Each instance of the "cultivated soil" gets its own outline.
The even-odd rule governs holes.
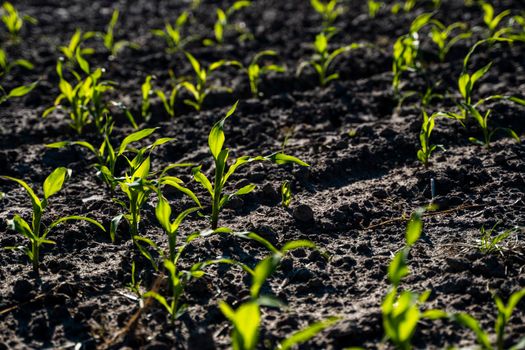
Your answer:
[[[491,227],[501,219],[501,229],[525,224],[525,145],[497,136],[491,150],[469,143],[468,136],[481,136],[474,124],[464,127],[451,120],[439,120],[432,139],[447,150],[436,153],[429,168],[422,167],[416,157],[422,118],[414,98],[399,107],[391,88],[391,46],[398,36],[406,33],[416,15],[432,9],[421,5],[413,13],[393,15],[386,11],[369,20],[365,1],[354,1],[334,24],[341,30],[332,40],[334,47],[353,42],[370,42],[377,47],[357,50],[336,62],[342,78],[325,88],[319,88],[312,70],[297,79],[294,68],[312,55],[312,43],[322,21],[305,0],[256,0],[252,7],[234,16],[252,32],[256,40],[239,43],[230,34],[221,48],[190,44],[187,49],[205,63],[225,58],[247,61],[257,52],[268,48],[278,51],[289,72],[264,78],[261,99],[251,99],[245,76],[228,67],[214,76],[214,84],[233,87],[233,93],[212,93],[201,113],[180,104],[176,117],[170,121],[157,97],[152,100],[153,118],[142,127],[159,126],[156,137],[174,137],[177,141],[160,147],[153,155],[154,170],[176,162],[200,163],[209,175],[212,164],[206,141],[210,128],[237,99],[241,100],[235,114],[226,123],[226,144],[233,156],[267,154],[280,149],[287,136],[286,152],[310,163],[310,168],[255,163],[233,176],[229,190],[254,182],[258,187],[253,193],[231,202],[221,217],[219,225],[258,233],[279,247],[293,239],[310,239],[331,256],[327,261],[318,251],[297,250],[287,256],[262,290],[287,304],[283,309],[264,308],[260,348],[271,348],[293,332],[328,316],[339,316],[343,320],[300,347],[304,349],[342,349],[347,347],[390,348],[383,340],[380,303],[388,290],[387,267],[394,253],[403,247],[407,216],[431,201],[430,180],[435,179],[439,210],[425,215],[424,234],[411,251],[409,262],[411,273],[401,285],[417,292],[433,290],[426,308],[441,308],[451,312],[468,312],[492,331],[496,313],[493,293],[505,299],[525,285],[523,230],[502,243],[502,251],[486,255],[479,252],[480,227]],[[140,304],[126,286],[131,281],[131,264],[134,260],[145,292],[158,276],[135,248],[123,225],[114,244],[107,235],[81,223],[59,227],[52,236],[58,244],[43,248],[41,282],[36,285],[29,262],[22,252],[0,252],[0,349],[53,348],[229,349],[231,328],[217,306],[221,299],[236,307],[249,297],[250,278],[236,267],[211,267],[208,274],[189,285],[184,298],[189,311],[172,325],[166,312],[155,301],[139,315]],[[163,27],[165,20],[173,21],[187,4],[179,1],[95,1],[21,0],[15,4],[20,11],[38,18],[39,24],[24,29],[22,44],[8,48],[12,57],[25,57],[36,65],[32,72],[16,69],[5,84],[7,88],[40,79],[38,87],[28,96],[3,104],[0,111],[0,174],[18,177],[38,186],[55,167],[66,166],[74,171],[63,190],[50,201],[46,222],[64,215],[89,215],[109,227],[110,220],[122,210],[95,176],[92,156],[77,146],[59,150],[45,148],[46,143],[78,139],[61,110],[42,120],[41,115],[59,94],[55,65],[60,45],[66,44],[76,28],[103,31],[115,6],[122,12],[116,36],[138,42],[140,50],[127,49],[110,62],[99,40],[86,43],[99,51],[89,59],[93,67],[105,67],[105,77],[118,83],[110,98],[138,110],[141,85],[147,74],[155,75],[154,86],[169,87],[169,68],[179,76],[192,73],[183,54],[166,55],[162,39],[151,36],[150,29]],[[499,94],[525,95],[525,44],[495,45],[475,53],[472,68],[495,62],[489,74],[477,86],[477,97]],[[436,91],[454,97],[464,55],[483,32],[477,29],[473,39],[458,43],[442,63],[438,63],[433,45],[423,38],[424,72],[406,74],[403,89],[423,91],[427,81],[441,83]],[[181,261],[183,266],[224,255],[252,266],[269,253],[254,242],[224,236],[194,241]],[[451,322],[423,320],[414,338],[416,348],[439,348],[475,345],[475,335]],[[25,244],[24,238],[7,228],[6,220],[18,213],[29,220],[31,207],[26,193],[14,184],[2,181],[0,189],[7,194],[0,202],[0,247]],[[445,1],[436,17],[448,24],[464,20],[471,26],[483,26],[480,8],[463,6],[463,1]],[[504,103],[493,104],[492,124],[513,128],[521,136],[525,132],[524,109]],[[210,36],[216,4],[229,5],[231,1],[204,1],[192,19],[191,33]],[[144,209],[141,233],[165,248],[166,238],[155,218],[156,200],[154,195]],[[506,332],[509,343],[525,335],[525,303],[519,304]],[[208,221],[194,214],[181,227],[181,240],[192,232],[208,228]],[[117,109],[114,136],[118,141],[134,130]],[[293,200],[289,210],[280,206],[280,185],[286,180],[292,184]],[[208,204],[205,192],[192,181],[189,168],[173,171]],[[191,206],[191,201],[174,192],[167,193],[175,213]],[[518,13],[525,5],[517,1],[495,1],[497,12],[508,8]],[[454,108],[449,97],[430,106],[431,111]],[[95,128],[88,128],[81,138],[99,143]],[[138,315],[137,327],[126,329],[128,322]]]

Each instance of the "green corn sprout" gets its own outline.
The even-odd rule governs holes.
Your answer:
[[[45,110],[43,114],[44,118],[59,107],[66,107],[68,111],[71,121],[70,125],[78,134],[82,134],[83,129],[89,124],[94,121],[97,128],[102,131],[106,121],[106,116],[109,112],[106,104],[103,99],[104,94],[108,91],[112,89],[113,82],[109,81],[101,80],[103,72],[100,68],[96,70],[84,79],[79,79],[74,88],[64,77],[62,66],[60,59],[57,64],[57,72],[60,78],[59,87],[61,94],[56,98],[53,106]],[[62,105],[64,100],[67,104],[66,106]]]
[[[392,84],[395,94],[399,96],[399,88],[402,76],[405,72],[418,70],[420,65],[419,58],[420,41],[418,31],[430,22],[432,14],[428,13],[424,13],[416,18],[412,23],[408,34],[403,35],[398,38],[394,44],[393,49],[393,79]]]
[[[384,6],[383,2],[379,1],[372,0],[368,0],[367,2],[368,6],[368,11],[370,19],[371,18],[375,18],[383,6]]]
[[[222,45],[224,42],[224,38],[226,31],[233,27],[230,22],[231,16],[235,13],[244,8],[251,6],[252,2],[250,1],[243,0],[234,2],[232,6],[225,10],[217,7],[216,13],[217,19],[214,25],[214,39],[207,38],[202,41],[205,46]],[[240,40],[243,40],[252,36],[247,32],[245,28],[238,26],[233,26],[237,31],[241,33]]]
[[[129,290],[140,298],[142,297],[141,288],[142,280],[138,279],[137,278],[135,261],[132,261],[131,270],[131,280],[128,284],[127,286]]]
[[[430,36],[433,42],[437,45],[438,49],[438,56],[440,61],[444,62],[447,55],[452,47],[460,41],[471,37],[473,33],[469,32],[461,32],[454,35],[454,32],[458,30],[464,31],[466,28],[466,24],[459,22],[454,23],[446,27],[441,21],[434,19],[432,21],[433,26],[431,27]]]
[[[91,152],[95,157],[95,162],[93,165],[97,171],[97,175],[107,186],[112,192],[115,188],[116,184],[116,165],[119,158],[124,157],[126,153],[136,152],[136,149],[132,147],[132,144],[141,140],[151,135],[157,128],[143,129],[126,136],[117,148],[112,145],[111,138],[111,133],[114,125],[111,123],[106,126],[104,134],[104,139],[98,147],[86,141],[63,141],[45,145],[49,148],[61,148],[74,145],[82,147]],[[160,139],[147,146],[152,150],[166,139]]]
[[[34,68],[33,64],[28,61],[24,59],[19,59],[12,61],[9,60],[7,54],[4,50],[0,48],[0,81],[4,79],[10,73],[13,68],[17,67],[21,67],[30,70]],[[0,104],[1,104],[12,98],[24,96],[33,90],[39,82],[35,82],[30,84],[26,85],[19,86],[12,89],[8,92],[0,85]]]
[[[225,117],[220,120],[215,124],[210,132],[208,139],[209,148],[214,160],[215,166],[215,173],[213,185],[208,179],[205,174],[201,172],[201,166],[193,168],[192,172],[195,180],[203,186],[209,193],[211,197],[212,207],[211,223],[212,229],[216,229],[218,225],[219,214],[221,210],[233,197],[247,194],[253,191],[256,186],[252,184],[247,185],[230,194],[223,194],[224,188],[228,180],[240,166],[259,161],[270,161],[279,164],[295,163],[302,166],[307,166],[309,165],[299,159],[280,152],[272,154],[268,156],[255,156],[257,157],[242,156],[236,159],[234,163],[227,169],[227,162],[229,153],[229,149],[224,149],[223,146],[225,141],[224,128],[224,124],[227,118],[233,114],[237,106],[238,101],[228,112]]]
[[[326,3],[322,0],[310,0],[310,4],[316,12],[322,16],[323,22],[323,27],[325,30],[332,27],[335,21],[343,12],[343,8],[340,4],[340,0],[328,0]]]
[[[64,183],[71,174],[71,170],[61,167],[54,170],[45,180],[42,187],[44,196],[42,200],[36,195],[34,191],[25,181],[15,178],[7,176],[2,176],[3,179],[15,182],[24,188],[31,200],[33,210],[31,224],[26,221],[19,215],[15,215],[12,219],[8,221],[10,227],[29,240],[29,247],[22,247],[32,264],[34,273],[38,277],[39,273],[40,249],[42,245],[56,243],[48,238],[49,234],[58,225],[67,221],[86,221],[96,226],[105,232],[104,227],[99,223],[91,218],[80,216],[67,216],[57,219],[47,226],[42,221],[43,216],[48,205],[49,198],[54,195],[62,189]],[[17,249],[20,247],[8,247],[4,249]]]
[[[511,10],[506,10],[502,12],[497,15],[496,16],[494,8],[490,3],[482,1],[481,5],[484,15],[483,20],[489,32],[489,38],[494,37],[496,33],[497,29],[499,25],[503,19],[511,14]]]
[[[163,38],[165,40],[167,47],[167,52],[172,53],[182,51],[189,42],[195,40],[195,37],[191,36],[183,36],[183,30],[188,21],[189,17],[189,12],[185,11],[179,15],[175,21],[174,25],[166,22],[164,29],[156,29],[151,32],[156,36]]]
[[[525,15],[517,15],[512,18],[513,23],[517,24],[518,28],[519,29],[511,31],[510,39],[516,41],[520,41],[525,42]]]
[[[309,66],[313,68],[317,73],[319,78],[319,82],[321,86],[325,86],[330,82],[339,78],[339,73],[330,73],[331,66],[337,57],[352,50],[363,47],[365,45],[356,43],[338,48],[331,52],[329,50],[329,41],[328,37],[325,33],[321,33],[316,36],[314,44],[315,53],[310,61],[303,62],[298,66],[297,73],[298,77],[302,73],[303,69]]]
[[[267,50],[257,53],[251,60],[249,65],[244,69],[248,76],[250,84],[250,88],[253,98],[259,97],[260,93],[259,90],[259,86],[261,79],[262,75],[272,71],[275,72],[285,72],[286,68],[283,66],[276,65],[274,64],[262,65],[258,62],[264,57],[271,56],[277,56],[277,52],[270,50]]]
[[[517,227],[510,229],[503,230],[502,232],[496,232],[496,228],[502,221],[498,221],[490,229],[486,229],[484,225],[480,230],[481,235],[480,239],[479,248],[480,251],[485,254],[489,254],[497,251],[501,253],[502,249],[500,245],[503,241],[507,240],[510,236],[515,234],[519,231]]]
[[[89,39],[94,37],[96,34],[93,32],[88,32],[84,33],[79,29],[77,29],[71,38],[67,46],[61,46],[60,50],[66,58],[68,63],[72,68],[78,65],[85,73],[89,74],[89,70],[87,66],[87,62],[84,57],[84,56],[93,54],[95,51],[91,48],[82,48],[81,46],[83,42]]]
[[[25,23],[26,22],[34,25],[34,24],[38,23],[36,19],[30,16],[26,15],[21,16],[14,6],[9,2],[5,1],[3,4],[1,10],[1,19],[5,26],[10,36],[13,41],[18,41],[20,37],[20,32]]]
[[[163,91],[158,89],[154,91],[156,94],[162,102],[165,110],[171,119],[175,117],[175,105],[178,93],[180,90],[182,86],[182,84],[178,83],[175,84],[174,83],[170,94],[169,95]]]
[[[224,66],[235,66],[242,69],[242,64],[237,61],[230,61],[222,60],[211,63],[208,67],[203,67],[195,57],[189,53],[185,52],[186,55],[195,73],[195,84],[184,80],[180,85],[187,90],[192,96],[194,100],[186,99],[185,98],[184,103],[192,107],[199,112],[202,109],[205,99],[212,90],[216,90],[219,88],[210,86],[208,79],[211,73]],[[229,89],[225,88],[228,92]]]
[[[127,47],[138,48],[137,44],[132,43],[126,40],[115,40],[115,28],[118,22],[120,13],[118,9],[115,9],[109,22],[105,32],[99,32],[94,34],[103,40],[104,47],[108,50],[112,58],[117,57],[120,52]]]
[[[523,289],[513,293],[509,298],[507,304],[504,303],[501,298],[496,295],[494,297],[495,302],[498,312],[494,327],[496,335],[496,342],[493,346],[491,342],[491,337],[489,332],[483,329],[477,320],[468,314],[464,313],[460,313],[442,316],[441,318],[447,317],[461,325],[468,328],[474,332],[478,343],[483,349],[492,350],[502,350],[506,349],[505,344],[505,329],[511,318],[515,308],[525,296],[525,289]],[[523,337],[516,342],[508,349],[518,349],[523,348],[525,341],[525,337]]]
[[[436,114],[430,115],[424,110],[422,111],[423,117],[423,121],[419,137],[421,147],[417,153],[418,160],[426,167],[428,167],[431,154],[440,146],[431,144],[430,141],[431,134],[435,125],[435,119],[440,115]]]
[[[420,294],[405,290],[399,291],[399,285],[402,279],[408,275],[410,271],[407,262],[410,249],[418,241],[423,229],[422,210],[418,210],[411,216],[406,229],[406,246],[397,253],[395,255],[388,268],[388,277],[392,286],[382,302],[383,325],[386,338],[392,342],[399,349],[407,350],[412,349],[411,342],[416,330],[417,325],[421,318],[437,319],[445,313],[439,310],[429,310],[421,313],[420,307],[427,300],[430,295],[430,290]]]
[[[406,0],[403,2],[398,2],[394,3],[391,9],[392,14],[397,14],[402,10],[406,13],[411,12],[415,7],[417,3],[417,0]]]
[[[289,208],[290,204],[291,204],[292,198],[291,184],[287,181],[285,181],[281,186],[281,203],[284,208]]]
[[[469,140],[474,143],[484,146],[489,150],[491,141],[495,133],[501,131],[507,134],[514,139],[519,143],[521,142],[520,138],[515,131],[509,128],[502,127],[498,127],[493,129],[489,127],[488,123],[488,119],[491,113],[490,109],[486,111],[484,115],[479,112],[476,106],[465,106],[469,113],[478,124],[482,131],[483,135],[482,141],[474,137],[469,137]],[[525,104],[525,101],[522,102]]]

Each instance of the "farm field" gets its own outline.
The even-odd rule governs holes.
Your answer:
[[[525,35],[525,2],[517,0],[410,0],[406,1],[294,0],[215,1],[167,0],[94,1],[20,0],[2,3],[0,30],[0,349],[499,349],[525,349]]]

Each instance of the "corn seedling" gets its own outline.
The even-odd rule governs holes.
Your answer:
[[[71,69],[78,65],[86,74],[89,74],[89,69],[87,65],[87,62],[84,56],[93,54],[95,51],[91,48],[82,48],[81,46],[83,42],[95,36],[95,32],[88,32],[84,33],[79,29],[77,29],[71,38],[67,46],[61,46],[60,50],[65,57]]]
[[[511,40],[516,41],[520,41],[525,42],[525,15],[517,15],[512,18],[513,25],[514,23],[517,27],[517,29],[513,29],[511,32],[510,36],[509,36]]]
[[[275,153],[268,156],[258,156],[254,157],[246,156],[242,156],[236,159],[234,163],[227,169],[227,162],[229,153],[229,149],[223,149],[225,140],[224,129],[224,123],[234,112],[237,106],[237,102],[228,112],[225,117],[220,120],[214,125],[209,134],[208,141],[209,148],[214,160],[215,166],[215,173],[213,185],[208,179],[205,174],[201,171],[201,166],[193,168],[192,172],[195,180],[203,186],[209,193],[211,197],[212,206],[211,225],[213,230],[218,227],[219,214],[222,208],[234,197],[248,194],[254,190],[256,186],[251,184],[245,186],[232,193],[227,194],[223,192],[229,178],[237,171],[240,166],[255,162],[264,161],[270,161],[279,164],[294,163],[305,167],[309,165],[295,157],[287,155],[281,152]]]
[[[150,97],[152,93],[152,86],[151,82],[152,76],[148,75],[145,80],[141,87],[141,95],[142,99],[141,106],[141,116],[142,120],[148,122],[151,117],[151,113],[150,108],[151,104]]]
[[[500,252],[501,254],[502,249],[501,244],[505,241],[511,236],[518,232],[518,228],[507,229],[497,233],[496,228],[502,221],[497,221],[492,228],[486,229],[484,225],[480,230],[481,235],[479,245],[479,249],[482,253],[486,254],[490,254],[496,252]]]
[[[396,253],[388,268],[388,277],[392,286],[382,303],[383,325],[386,339],[390,340],[395,345],[397,349],[407,350],[412,349],[411,342],[416,330],[418,324],[421,318],[428,318],[433,319],[444,314],[441,310],[429,310],[422,313],[420,309],[422,304],[427,300],[430,295],[430,291],[419,294],[407,290],[399,291],[399,285],[401,280],[407,276],[410,272],[407,261],[410,249],[417,241],[422,233],[423,227],[422,217],[423,211],[418,209],[411,217],[406,228],[406,246]]]
[[[249,80],[251,93],[254,98],[259,97],[259,86],[262,76],[267,73],[272,71],[275,72],[285,72],[286,68],[283,66],[272,64],[262,65],[258,62],[264,57],[273,56],[277,56],[277,52],[270,50],[266,50],[258,53],[253,57],[248,66],[244,68],[248,76]]]
[[[335,21],[343,12],[343,8],[340,3],[340,0],[329,0],[325,2],[324,0],[310,0],[310,3],[314,10],[322,17],[323,21],[323,26],[324,30],[323,31],[332,27]]]
[[[240,26],[233,25],[230,23],[230,19],[233,14],[244,8],[250,7],[252,3],[251,1],[241,0],[233,3],[228,9],[224,10],[220,8],[217,8],[216,13],[217,19],[214,25],[214,39],[208,38],[203,40],[203,44],[206,46],[221,45],[224,43],[224,38],[225,34],[230,28],[234,28],[241,33],[239,40],[245,40],[251,36],[244,27]]]
[[[189,17],[189,12],[185,11],[178,16],[173,25],[169,23],[166,23],[164,29],[158,29],[152,30],[153,34],[164,39],[166,44],[168,53],[172,53],[182,51],[188,43],[196,38],[192,36],[184,36],[183,30],[188,21]]]
[[[292,198],[291,184],[287,181],[285,181],[281,186],[281,203],[284,208],[289,208],[290,204],[291,204]]]
[[[1,10],[1,19],[5,26],[12,40],[16,42],[20,39],[20,32],[25,23],[36,24],[37,20],[31,16],[25,15],[21,15],[11,3],[7,1],[3,3]]]
[[[48,206],[49,198],[61,190],[65,181],[69,178],[71,171],[62,167],[54,170],[45,180],[42,187],[44,198],[40,199],[29,185],[25,181],[15,178],[7,176],[2,176],[3,179],[15,182],[24,188],[30,198],[32,205],[32,219],[30,224],[19,215],[15,215],[12,219],[8,221],[10,228],[22,235],[29,240],[29,247],[8,247],[4,249],[23,249],[32,264],[34,273],[38,277],[39,273],[40,249],[42,245],[53,244],[57,242],[48,239],[49,233],[58,225],[67,221],[85,221],[90,223],[105,231],[104,227],[99,223],[91,218],[80,216],[67,216],[57,219],[47,226],[42,221],[43,215]]]
[[[496,15],[494,8],[489,2],[481,2],[481,7],[483,11],[483,20],[488,30],[489,34],[489,38],[495,37],[497,32],[498,27],[503,19],[511,14],[511,10],[506,10]]]
[[[511,294],[506,305],[501,298],[496,295],[494,297],[495,302],[498,312],[494,327],[496,338],[495,344],[491,344],[491,336],[489,332],[483,329],[478,321],[470,315],[465,313],[460,313],[448,315],[450,319],[467,328],[473,331],[476,336],[476,339],[481,348],[489,350],[520,349],[525,345],[525,337],[515,340],[513,344],[515,345],[508,348],[505,345],[505,329],[509,322],[516,307],[525,295],[525,288]]]
[[[184,103],[192,107],[199,112],[202,109],[205,99],[210,92],[220,88],[214,87],[209,85],[209,77],[212,72],[224,66],[235,66],[242,69],[242,64],[237,61],[231,61],[221,60],[212,63],[206,67],[203,67],[195,57],[189,53],[186,53],[186,56],[190,62],[195,74],[195,84],[188,81],[183,81],[180,85],[184,88],[192,95],[193,99],[185,99]],[[225,88],[227,92],[230,89]]]
[[[116,165],[119,158],[123,157],[128,153],[133,153],[137,150],[131,145],[151,135],[157,128],[144,129],[133,133],[125,137],[118,147],[113,147],[111,140],[111,133],[114,125],[110,123],[105,127],[104,139],[98,147],[86,141],[63,141],[45,145],[49,148],[61,148],[74,145],[82,147],[91,152],[95,157],[95,161],[93,165],[97,171],[97,177],[101,178],[102,180],[113,193],[116,184]],[[163,142],[165,139],[160,139],[147,146],[151,149],[155,148],[159,142]]]
[[[24,59],[19,59],[12,61],[9,60],[7,54],[4,50],[0,48],[0,81],[4,79],[10,73],[12,69],[16,67],[21,67],[30,70],[34,68],[33,64],[28,61]],[[12,98],[24,96],[33,90],[36,86],[38,82],[34,82],[34,83],[26,85],[19,86],[12,89],[8,92],[0,85],[0,104],[1,104]]]
[[[142,294],[141,289],[142,279],[141,281],[138,277],[137,279],[136,266],[135,261],[133,261],[131,267],[131,280],[128,284],[127,286],[129,290],[133,293],[139,298],[141,298]]]
[[[379,1],[372,0],[368,0],[367,2],[368,8],[369,17],[371,18],[375,18],[381,9],[384,6],[383,2]]]
[[[337,57],[358,48],[364,47],[364,45],[356,43],[338,48],[331,52],[329,50],[329,41],[328,37],[325,33],[321,33],[316,36],[314,44],[315,53],[310,61],[302,62],[297,69],[297,75],[299,76],[306,67],[312,67],[317,72],[320,85],[325,86],[330,82],[339,78],[339,73],[330,73],[331,67]]]
[[[156,94],[162,102],[165,110],[171,119],[175,117],[175,105],[178,93],[182,86],[182,84],[178,83],[175,84],[174,83],[172,89],[169,95],[163,91],[158,89],[154,91]]]
[[[430,22],[432,15],[433,14],[425,13],[416,18],[412,23],[409,33],[399,37],[394,44],[393,49],[393,79],[392,84],[395,94],[399,96],[399,87],[401,82],[401,78],[404,73],[408,71],[414,71],[418,70],[420,65],[419,56],[420,41],[418,31]]]
[[[431,40],[437,45],[438,49],[438,56],[440,61],[444,62],[447,55],[452,47],[460,41],[470,38],[473,34],[470,32],[463,32],[466,28],[466,24],[459,22],[454,23],[446,27],[441,21],[434,19],[432,21],[433,26],[431,27],[430,36]],[[462,31],[456,34],[455,34],[458,30]]]
[[[79,80],[74,87],[64,77],[62,66],[60,59],[57,64],[57,72],[60,78],[59,87],[61,94],[56,98],[53,106],[45,110],[43,114],[44,118],[59,107],[66,109],[71,120],[70,126],[79,134],[82,134],[83,129],[89,124],[94,121],[98,129],[102,130],[105,124],[106,116],[109,112],[106,104],[103,99],[104,94],[112,88],[113,83],[110,81],[101,80],[103,72],[100,68],[96,70],[84,79]],[[66,102],[65,107],[62,101]]]
[[[433,130],[435,125],[435,121],[439,114],[433,114],[429,116],[425,109],[422,110],[423,117],[423,121],[419,137],[421,148],[418,150],[417,155],[418,160],[426,167],[428,167],[430,158],[432,154],[437,148],[442,146],[436,145],[432,145],[430,141],[431,134]]]
[[[484,139],[480,140],[474,137],[469,137],[470,141],[479,145],[486,147],[487,149],[490,148],[490,144],[494,134],[501,131],[507,134],[514,139],[519,143],[521,142],[520,138],[515,131],[509,128],[501,127],[494,128],[490,128],[488,123],[491,110],[487,110],[484,114],[480,113],[475,106],[465,106],[470,114],[477,123],[481,129],[483,134],[483,138]]]
[[[120,13],[118,9],[115,9],[109,22],[105,32],[99,32],[94,34],[103,40],[104,47],[107,49],[111,56],[113,58],[117,57],[120,52],[127,47],[138,48],[137,44],[132,43],[126,40],[115,40],[115,28],[118,22]]]

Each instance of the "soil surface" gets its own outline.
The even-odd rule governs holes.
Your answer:
[[[170,120],[156,97],[152,103],[153,118],[140,127],[159,126],[156,137],[175,137],[176,141],[158,148],[153,155],[154,170],[179,161],[201,164],[209,175],[212,164],[206,141],[210,128],[237,99],[241,100],[235,114],[226,123],[226,144],[234,156],[267,154],[280,149],[287,137],[286,152],[310,163],[310,168],[254,163],[233,176],[229,190],[251,183],[258,185],[254,192],[231,202],[220,217],[220,226],[256,232],[278,246],[295,239],[309,239],[331,255],[328,261],[317,251],[297,250],[288,255],[262,290],[287,304],[283,309],[264,308],[260,348],[271,348],[293,332],[328,316],[340,316],[343,320],[300,347],[306,349],[342,349],[347,347],[384,348],[380,304],[389,287],[386,273],[393,254],[404,246],[406,216],[431,200],[430,181],[434,178],[439,210],[425,215],[424,234],[409,254],[411,273],[401,285],[417,292],[433,290],[426,307],[468,313],[480,320],[481,326],[492,330],[497,312],[492,294],[507,298],[525,285],[523,229],[503,243],[501,252],[482,254],[479,249],[480,229],[501,221],[500,229],[525,225],[525,145],[497,136],[490,151],[467,141],[469,136],[481,136],[474,123],[464,127],[451,120],[439,120],[432,138],[447,151],[437,151],[429,168],[422,167],[416,157],[422,118],[415,98],[399,107],[391,87],[391,46],[398,36],[406,33],[415,16],[433,9],[424,3],[408,14],[383,11],[374,19],[368,19],[366,1],[352,2],[334,24],[341,30],[332,38],[333,47],[354,42],[371,42],[375,47],[357,50],[337,61],[341,79],[321,89],[312,70],[296,78],[297,63],[311,57],[314,38],[322,22],[306,0],[256,0],[250,9],[240,11],[232,20],[251,30],[256,40],[239,43],[230,33],[221,47],[204,47],[195,41],[186,48],[205,63],[225,58],[248,62],[259,50],[274,49],[289,71],[264,78],[261,99],[250,99],[247,78],[234,69],[224,69],[213,76],[214,84],[233,87],[233,93],[211,93],[201,113],[179,104],[176,117]],[[155,302],[142,312],[134,330],[116,338],[141,307],[128,287],[134,260],[145,292],[158,276],[147,261],[139,255],[123,225],[115,242],[85,223],[61,226],[52,235],[58,244],[43,248],[41,284],[35,285],[29,262],[22,252],[3,251],[0,255],[0,349],[53,348],[229,349],[231,328],[218,308],[219,299],[236,306],[249,297],[250,278],[234,267],[213,267],[185,291],[188,312],[172,325],[166,312]],[[154,87],[169,87],[169,68],[179,76],[191,73],[191,68],[182,54],[166,54],[163,41],[149,32],[173,20],[188,5],[186,1],[95,1],[21,0],[15,3],[20,11],[38,18],[39,24],[25,28],[21,45],[8,47],[12,57],[23,57],[35,63],[34,71],[14,70],[5,87],[40,80],[38,87],[28,96],[5,103],[0,110],[0,173],[24,179],[37,187],[55,167],[65,166],[74,170],[64,189],[50,201],[45,223],[64,215],[89,215],[109,227],[110,220],[122,210],[95,176],[92,156],[76,146],[59,150],[45,148],[46,143],[78,139],[61,110],[42,120],[41,114],[58,96],[58,78],[54,69],[61,45],[65,45],[76,29],[103,31],[115,6],[122,12],[116,35],[140,44],[137,50],[126,49],[111,61],[98,39],[86,42],[98,52],[88,59],[93,67],[105,67],[105,77],[117,83],[110,100],[126,103],[135,112],[139,108],[140,86],[148,74],[154,75]],[[474,54],[472,66],[479,67],[493,61],[495,66],[477,85],[477,97],[495,94],[525,95],[525,44],[496,44]],[[423,38],[424,71],[405,75],[403,90],[425,91],[427,82],[441,82],[437,90],[448,98],[434,102],[431,111],[452,108],[462,61],[470,46],[485,34],[479,28],[472,39],[458,43],[441,64],[428,38]],[[224,236],[194,241],[181,261],[183,266],[222,255],[253,265],[269,253],[255,243]],[[417,349],[475,345],[473,333],[448,321],[424,321],[419,326],[413,342]],[[2,180],[1,190],[7,194],[0,202],[0,247],[23,245],[25,239],[8,229],[6,221],[16,213],[30,219],[30,203],[23,189]],[[465,7],[462,1],[445,1],[435,16],[448,24],[465,20],[471,27],[484,25],[479,7]],[[505,103],[491,104],[493,126],[512,127],[521,137],[525,131],[524,109]],[[216,5],[227,6],[229,1],[204,1],[191,17],[191,33],[210,37]],[[155,219],[153,195],[144,210],[141,233],[165,248],[167,239]],[[506,332],[509,343],[525,335],[525,303],[519,304]],[[208,228],[206,219],[191,215],[181,227],[181,240],[192,232]],[[122,114],[115,109],[114,140],[120,140],[133,130]],[[284,180],[292,183],[293,199],[289,210],[280,205],[280,187]],[[174,170],[208,205],[206,193],[192,181],[189,169]],[[167,194],[175,213],[191,206],[191,201],[171,191]],[[523,1],[495,1],[496,11],[524,9]],[[95,128],[88,128],[81,139],[99,142]]]

